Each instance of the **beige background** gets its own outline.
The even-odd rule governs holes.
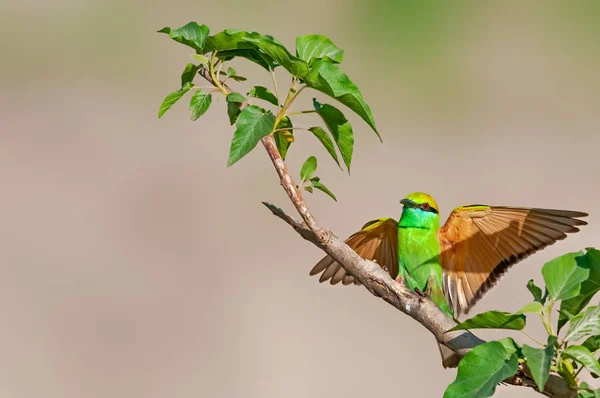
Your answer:
[[[514,311],[531,299],[524,286],[531,277],[541,282],[540,265],[559,254],[600,244],[599,186],[599,15],[597,2],[458,2],[446,7],[436,2],[314,1],[178,1],[25,0],[0,2],[0,118],[0,183],[4,186],[0,198],[0,397],[292,397],[440,396],[456,372],[442,369],[433,338],[413,321],[360,288],[322,285],[307,273],[323,253],[300,238],[259,204],[263,199],[292,210],[261,147],[229,170],[225,162],[233,129],[226,122],[223,99],[215,102],[206,116],[192,124],[184,100],[159,121],[155,115],[164,96],[179,87],[179,76],[191,52],[154,31],[166,25],[178,27],[192,20],[208,24],[214,32],[230,27],[270,33],[291,47],[297,34],[324,33],[347,51],[344,66],[370,104],[385,142],[382,146],[362,121],[352,115],[357,144],[351,177],[339,171],[313,138],[300,132],[288,158],[293,173],[311,153],[320,157],[319,175],[339,197],[339,204],[318,193],[307,198],[318,220],[344,238],[373,217],[400,215],[399,199],[415,189],[429,192],[439,201],[444,219],[453,207],[476,202],[583,210],[592,213],[583,231],[517,265],[475,308],[476,312],[492,309]],[[261,84],[269,84],[268,75],[242,61],[236,68]],[[500,386],[497,396],[535,396],[514,388]],[[532,333],[543,336],[538,320],[532,320]],[[314,93],[307,92],[302,102],[307,107]],[[504,333],[479,333],[483,337],[502,337]],[[307,128],[314,118],[295,121]]]

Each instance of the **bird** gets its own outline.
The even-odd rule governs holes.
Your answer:
[[[447,315],[456,320],[462,313],[466,314],[497,282],[512,266],[534,253],[565,238],[570,233],[577,233],[580,226],[588,225],[582,218],[588,216],[586,212],[536,208],[497,206],[477,204],[457,207],[451,212],[445,224],[441,225],[438,205],[432,196],[423,192],[412,192],[400,201],[403,206],[399,221],[392,218],[379,218],[368,222],[357,232],[352,235],[344,242],[364,259],[374,261],[399,282],[403,281],[410,289],[429,298]],[[328,254],[311,269],[310,275],[321,274],[319,281],[346,285],[361,284]],[[457,366],[460,358],[448,348],[438,343],[444,368]]]

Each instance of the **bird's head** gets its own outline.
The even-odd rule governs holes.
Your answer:
[[[435,200],[428,194],[421,192],[413,192],[400,201],[403,205],[403,210],[400,222],[400,225],[406,226],[434,228],[439,227],[439,209]]]
[[[400,201],[404,206],[404,208],[417,208],[423,211],[427,212],[431,212],[439,214],[439,209],[437,204],[435,200],[428,194],[421,192],[413,192]]]

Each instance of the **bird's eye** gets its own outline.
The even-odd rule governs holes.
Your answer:
[[[421,208],[424,210],[429,210],[430,207],[428,203],[425,203],[421,205]]]

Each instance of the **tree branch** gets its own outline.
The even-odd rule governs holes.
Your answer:
[[[286,165],[278,151],[272,135],[267,135],[261,140],[276,170],[283,188],[304,222],[302,224],[272,204],[263,202],[274,214],[288,224],[305,239],[319,247],[334,259],[350,274],[375,296],[379,297],[420,323],[434,335],[437,341],[463,356],[472,348],[485,342],[468,331],[445,332],[457,324],[443,313],[432,301],[413,292],[402,283],[395,282],[378,264],[361,258],[335,234],[319,225],[311,213],[298,188],[291,177]],[[563,379],[555,375],[551,375],[542,394],[551,397],[577,397],[577,392],[570,389]],[[520,365],[518,373],[504,382],[512,385],[529,387],[539,391],[528,370]],[[206,69],[201,68],[199,74],[212,84],[217,86]],[[218,83],[229,92],[233,92],[230,88],[220,82]],[[242,109],[248,104],[244,102]]]

